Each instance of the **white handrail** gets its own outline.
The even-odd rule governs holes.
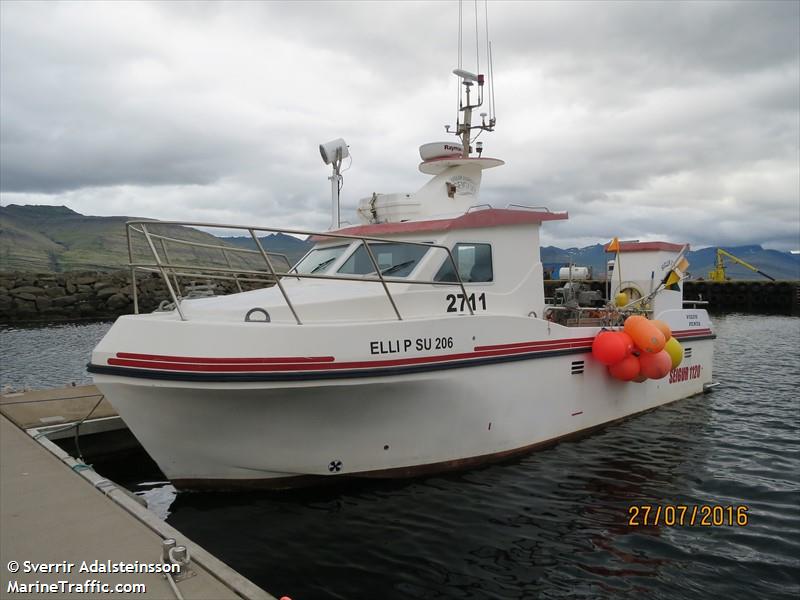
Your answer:
[[[329,232],[322,233],[302,230],[195,222],[173,221],[133,220],[126,222],[126,228],[134,303],[134,310],[138,315],[138,288],[136,282],[136,270],[156,271],[161,274],[181,320],[187,320],[180,306],[181,297],[172,286],[168,275],[173,275],[177,287],[179,276],[204,276],[210,279],[222,279],[233,280],[241,291],[240,281],[254,281],[250,279],[241,279],[239,275],[264,276],[263,283],[274,281],[298,325],[302,322],[281,281],[281,275],[299,279],[323,279],[381,283],[398,321],[403,318],[387,284],[391,283],[434,285],[457,285],[466,299],[467,293],[450,248],[440,244],[364,236],[358,236]],[[309,236],[309,239],[345,239],[362,242],[375,269],[376,278],[341,275],[328,275],[280,272],[275,269],[269,256],[281,256],[291,268],[290,262],[284,254],[266,252],[257,236],[257,231]],[[457,281],[432,281],[384,277],[369,242],[382,243],[389,242],[444,250],[452,267]],[[254,250],[178,239],[150,232],[148,226],[163,226],[200,227],[243,230],[248,232],[258,249]],[[200,266],[199,273],[186,273],[177,269],[196,269],[191,265],[173,264],[166,253],[164,241],[192,246],[221,250],[228,267]],[[267,267],[267,271],[232,268],[226,252],[239,252],[260,255]],[[134,261],[131,231],[144,235],[155,262],[150,263]],[[165,254],[166,262],[159,257],[153,239],[159,239]],[[475,314],[471,304],[466,302],[470,316]],[[227,277],[223,273],[232,274]]]

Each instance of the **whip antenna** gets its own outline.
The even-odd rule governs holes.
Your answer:
[[[492,44],[488,41],[489,63],[489,75],[490,97],[490,112],[491,116],[490,119],[492,123],[496,122],[495,88],[493,64]]]
[[[475,20],[476,42],[476,72],[480,73],[480,48],[479,37],[478,14],[478,0],[474,0],[475,14]]]
[[[462,55],[463,53],[463,4],[462,0],[459,0],[458,25],[458,70],[462,69],[463,65]],[[457,114],[461,107],[461,80],[459,79],[456,86],[457,92]]]

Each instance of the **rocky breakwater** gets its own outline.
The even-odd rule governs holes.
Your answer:
[[[30,321],[52,321],[112,318],[133,312],[133,291],[128,270],[113,272],[76,272],[52,274],[0,273],[0,322],[7,323]],[[162,302],[170,299],[169,293],[160,275],[154,273],[146,275],[137,274],[138,303],[140,312],[154,311]],[[238,291],[234,282],[203,282],[182,282],[182,292],[187,294],[187,289],[207,290],[219,295]]]

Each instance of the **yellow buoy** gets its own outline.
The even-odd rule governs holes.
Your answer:
[[[671,359],[673,369],[679,366],[682,361],[684,353],[682,346],[674,337],[670,337],[665,344],[664,349],[669,355]]]
[[[622,307],[628,304],[629,301],[628,296],[625,292],[621,292],[616,294],[615,299],[615,305],[618,307]]]

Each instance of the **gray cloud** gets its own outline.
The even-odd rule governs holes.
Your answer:
[[[456,2],[47,3],[1,2],[0,11],[0,195],[1,202],[64,204],[82,212],[325,228],[328,217],[328,182],[316,148],[319,142],[343,135],[351,146],[354,167],[345,174],[344,211],[372,192],[413,191],[427,179],[416,171],[418,144],[445,137],[442,125],[455,119]],[[546,226],[543,241],[565,245],[600,242],[611,236],[663,238],[700,244],[764,243],[780,249],[800,248],[800,2],[535,3],[491,1],[488,7],[497,73],[498,132],[483,137],[488,154],[506,159],[507,166],[485,173],[483,197],[496,204],[529,203],[571,212],[571,220]],[[473,3],[465,3],[465,68],[475,69]]]

